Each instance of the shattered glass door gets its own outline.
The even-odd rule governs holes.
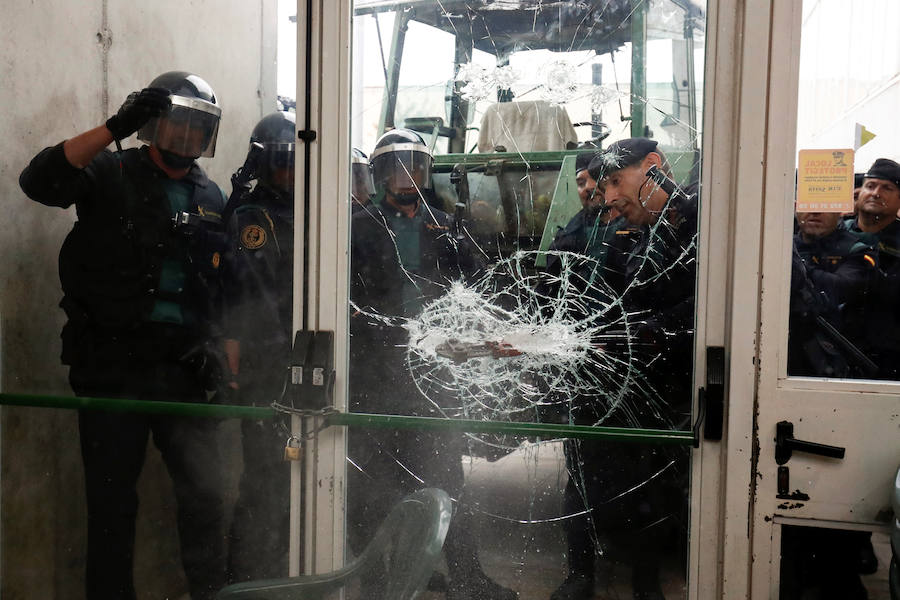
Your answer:
[[[454,499],[454,514],[444,546],[444,562],[429,581],[429,594],[451,598],[680,598],[685,596],[692,403],[693,341],[706,5],[690,0],[602,0],[571,2],[536,0],[447,0],[394,2],[358,0],[354,5],[351,140],[350,329],[347,554],[360,554],[393,504],[417,488],[440,487]],[[372,575],[366,593],[377,596],[389,574]]]

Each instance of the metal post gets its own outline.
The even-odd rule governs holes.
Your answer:
[[[632,0],[633,10],[631,17],[632,63],[632,70],[630,91],[631,101],[631,137],[642,137],[647,135],[646,118],[646,100],[647,96],[646,69],[647,33],[646,13],[648,3],[644,0]]]
[[[382,105],[382,111],[379,124],[379,136],[388,130],[395,127],[395,113],[397,96],[399,88],[399,78],[406,32],[412,15],[412,9],[398,10],[395,14],[394,27],[387,67],[387,78]]]

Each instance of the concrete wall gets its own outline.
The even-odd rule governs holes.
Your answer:
[[[4,145],[0,165],[0,195],[4,208],[4,225],[0,230],[0,384],[3,392],[70,394],[65,370],[59,363],[59,331],[63,322],[57,268],[57,252],[74,219],[74,208],[63,212],[28,201],[18,188],[17,176],[37,151],[99,124],[115,111],[128,93],[145,86],[156,75],[167,70],[187,70],[201,75],[214,87],[223,110],[216,157],[202,160],[212,178],[230,192],[229,175],[242,163],[250,132],[259,117],[275,109],[275,0],[162,0],[155,2],[36,0],[6,3],[0,23],[0,135]],[[85,509],[76,415],[73,411],[5,407],[0,414],[0,509],[0,594],[4,598],[84,598]],[[136,568],[139,598],[178,598],[185,589],[178,556],[171,487],[157,453],[151,449],[139,486],[141,497]]]

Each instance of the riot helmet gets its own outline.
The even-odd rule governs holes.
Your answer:
[[[432,189],[431,177],[433,158],[431,152],[421,136],[412,130],[400,128],[387,132],[380,137],[371,156],[371,161],[375,185],[400,204],[415,204],[423,195],[423,191]]]
[[[375,194],[374,184],[368,158],[365,153],[356,148],[352,148],[351,153],[351,197],[354,203],[354,208],[367,205]]]
[[[296,127],[296,116],[294,112],[279,111],[270,114],[261,119],[253,129],[250,140],[250,144],[259,143],[264,147],[257,165],[256,172],[260,182],[275,189],[289,194],[293,192]]]
[[[210,85],[197,75],[180,71],[171,71],[158,76],[147,86],[167,89],[170,93],[171,107],[161,115],[148,121],[138,132],[138,139],[155,146],[162,152],[192,158],[214,156],[221,109],[218,105],[215,94]]]

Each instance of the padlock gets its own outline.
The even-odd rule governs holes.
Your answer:
[[[303,451],[300,440],[293,436],[291,436],[287,441],[284,453],[284,461],[299,461],[302,459]]]

